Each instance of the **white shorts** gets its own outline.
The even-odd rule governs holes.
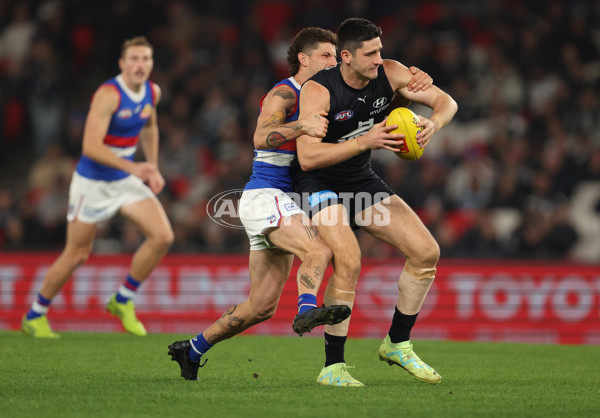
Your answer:
[[[95,224],[112,218],[122,206],[155,197],[154,193],[138,177],[131,175],[123,179],[112,181],[104,181],[88,179],[74,171],[70,186],[69,195],[69,206],[66,220],[70,222],[76,219],[82,223]]]
[[[296,214],[305,214],[289,195],[279,189],[273,188],[265,188],[261,189],[250,189],[243,192],[239,202],[239,216],[249,238],[250,244],[250,250],[259,250],[271,248],[276,248],[267,238],[264,234],[266,230],[279,227],[283,217],[289,217]]]

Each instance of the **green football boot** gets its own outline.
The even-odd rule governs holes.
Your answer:
[[[336,363],[323,368],[317,379],[317,384],[322,385],[326,385],[342,387],[361,387],[365,385],[354,378],[349,374],[348,369],[354,367],[349,367],[344,363]]]
[[[50,326],[46,314],[30,320],[28,320],[25,314],[22,319],[21,330],[27,335],[36,338],[43,338],[56,339],[61,338],[59,334],[53,332]]]
[[[125,303],[120,303],[116,301],[116,294],[114,294],[106,305],[106,309],[113,315],[119,317],[125,330],[130,333],[136,336],[146,336],[147,332],[144,326],[137,318],[135,314],[135,305],[130,299]]]
[[[441,376],[435,370],[425,363],[414,353],[412,342],[406,341],[396,344],[392,343],[387,334],[379,349],[379,357],[381,361],[385,361],[390,365],[397,365],[403,368],[409,373],[419,380],[429,383],[435,384],[441,382]]]

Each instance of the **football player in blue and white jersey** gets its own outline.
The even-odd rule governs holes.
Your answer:
[[[38,338],[58,338],[49,325],[46,315],[51,302],[78,266],[85,262],[91,251],[99,222],[106,221],[119,213],[136,225],[147,238],[133,256],[129,272],[123,283],[107,303],[106,308],[112,314],[119,317],[126,331],[137,336],[145,336],[147,332],[143,324],[137,319],[132,299],[141,283],[147,278],[168,250],[173,240],[172,229],[164,210],[156,197],[166,183],[157,168],[159,138],[156,109],[161,93],[160,87],[148,80],[153,67],[153,48],[146,38],[139,36],[124,42],[119,63],[121,73],[101,85],[93,96],[86,121],[81,155],[70,184],[67,234],[65,249],[47,271],[40,290],[28,313],[22,319],[22,329],[27,335]],[[145,162],[132,161],[139,141],[146,158]]]

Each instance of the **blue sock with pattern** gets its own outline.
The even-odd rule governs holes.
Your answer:
[[[212,346],[211,343],[210,345],[201,333],[194,338],[190,340],[191,347],[188,353],[190,358],[194,362],[199,363],[202,355],[206,353]]]
[[[26,316],[28,320],[34,319],[47,314],[50,305],[52,301],[51,299],[47,299],[43,297],[39,292],[36,299],[33,303],[31,307]]]
[[[316,296],[308,293],[304,293],[299,296],[298,301],[298,314],[301,314],[309,310],[317,307],[317,303]]]
[[[117,292],[116,297],[116,301],[119,303],[127,303],[128,300],[132,299],[136,292],[138,288],[142,282],[136,280],[131,277],[131,275],[127,275],[127,279],[120,287]]]

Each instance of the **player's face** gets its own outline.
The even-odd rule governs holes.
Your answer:
[[[149,47],[143,46],[130,46],[125,52],[123,57],[119,60],[119,64],[124,77],[127,81],[134,85],[142,85],[149,77],[153,67],[152,51]]]
[[[382,46],[381,39],[378,37],[373,39],[363,42],[362,46],[356,50],[354,55],[352,56],[351,67],[354,71],[362,77],[370,80],[377,79],[379,66],[383,64],[383,60],[381,56]]]
[[[309,64],[308,68],[311,76],[323,69],[333,67],[337,65],[336,54],[336,50],[334,45],[330,43],[319,43],[317,48],[310,53],[309,58]]]

